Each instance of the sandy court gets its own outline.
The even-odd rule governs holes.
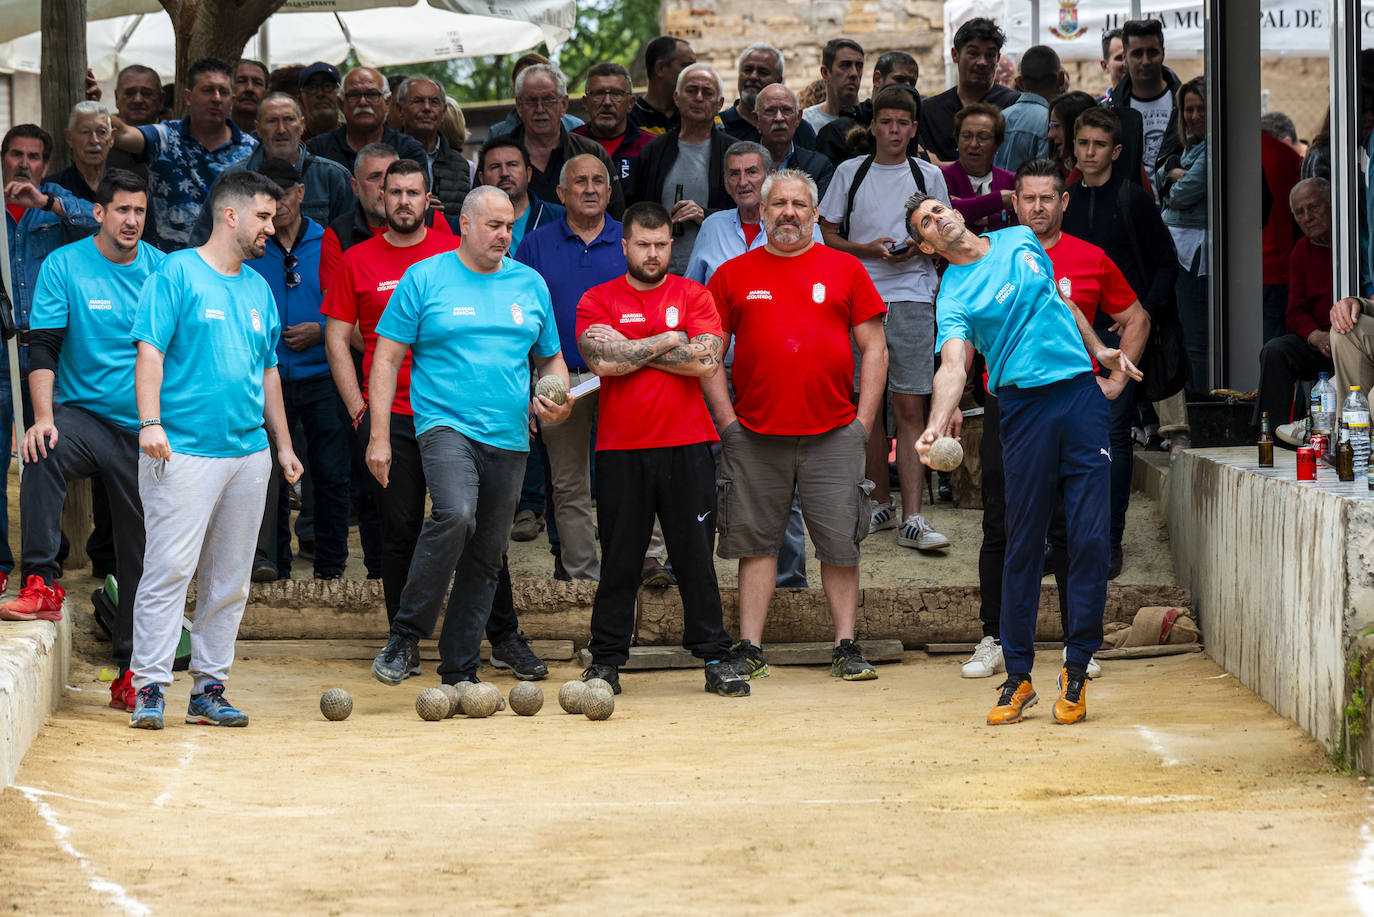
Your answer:
[[[171,691],[165,732],[137,732],[107,707],[94,665],[74,659],[74,686],[30,750],[14,785],[0,793],[0,907],[29,914],[261,914],[693,912],[898,913],[1358,913],[1359,878],[1374,875],[1374,851],[1364,851],[1371,806],[1363,782],[1333,775],[1319,746],[1200,655],[1111,664],[1089,690],[1090,719],[1076,728],[1050,724],[1055,653],[1039,659],[1041,702],[1020,726],[982,726],[995,681],[959,679],[959,658],[911,652],[874,682],[844,685],[817,668],[778,668],[741,701],[705,694],[698,670],[627,674],[614,718],[601,724],[560,712],[555,691],[576,669],[555,665],[539,716],[421,722],[413,700],[433,672],[393,689],[371,680],[365,662],[260,656],[249,646],[235,669],[230,697],[254,718],[245,731],[182,725],[188,686],[183,675]],[[318,695],[332,685],[352,691],[356,712],[344,723],[325,722],[317,710]],[[505,691],[514,681],[482,669]]]

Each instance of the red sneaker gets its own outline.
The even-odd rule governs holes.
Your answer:
[[[109,703],[109,708],[130,712],[134,710],[136,699],[136,693],[132,685],[132,672],[125,668],[121,673],[111,684],[110,689],[111,699]]]
[[[59,585],[48,586],[39,575],[29,575],[16,598],[0,607],[0,619],[20,621],[43,620],[56,621],[61,619],[65,590]]]

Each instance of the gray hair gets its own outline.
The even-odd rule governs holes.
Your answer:
[[[358,171],[365,159],[382,158],[391,160],[400,159],[397,151],[388,144],[377,142],[365,145],[357,154],[355,159],[354,174],[355,178],[360,177]]]
[[[564,73],[558,68],[548,64],[533,64],[523,69],[516,76],[514,82],[514,92],[517,99],[523,98],[524,87],[529,77],[534,74],[542,74],[553,79],[556,85],[556,93],[561,98],[566,97],[568,93],[568,82]]]
[[[509,203],[510,199],[506,192],[493,185],[479,185],[469,191],[465,197],[461,210],[461,216],[466,217],[470,220],[476,219],[475,215],[478,210],[483,208],[488,200],[498,198]]]
[[[761,199],[766,203],[773,185],[778,181],[790,180],[803,182],[807,187],[810,195],[812,208],[818,207],[818,190],[815,180],[807,173],[798,169],[783,169],[769,174],[762,186],[760,194]]]
[[[582,153],[574,156],[567,160],[560,169],[558,181],[558,187],[567,188],[567,177],[569,168],[576,160],[584,158],[590,158],[594,160],[601,166],[606,177],[607,185],[609,187],[611,183],[611,174],[604,161],[599,157],[592,153]]]
[[[784,73],[784,60],[782,52],[777,48],[765,42],[756,42],[745,48],[738,57],[736,64],[737,69],[742,65],[745,57],[754,51],[759,50],[767,51],[773,55],[777,63],[778,76],[781,81]]]
[[[720,74],[716,72],[716,68],[708,64],[690,64],[682,68],[682,72],[677,75],[677,85],[672,91],[677,92],[682,92],[682,84],[686,82],[689,75],[695,73],[699,70],[703,70],[710,74],[712,79],[716,81],[716,95],[723,99],[725,95],[725,81],[720,78]]]
[[[396,92],[396,101],[403,106],[407,98],[412,83],[421,82],[428,82],[435,86],[439,91],[440,95],[447,99],[445,88],[434,79],[426,76],[413,76],[405,79],[399,86]]]
[[[786,92],[790,96],[794,106],[800,109],[800,101],[796,93],[783,83],[779,82],[763,87],[758,94],[761,95],[766,91],[776,88]]]
[[[1330,181],[1317,175],[1297,182],[1290,191],[1289,198],[1290,209],[1293,201],[1302,189],[1312,188],[1325,200],[1330,200]]]
[[[340,82],[337,93],[340,98],[344,98],[345,92],[344,85],[349,77],[358,72],[364,71],[370,72],[378,76],[381,84],[380,91],[384,99],[389,99],[391,95],[389,83],[385,75],[375,68],[364,66],[360,66],[354,68],[344,75]]]
[[[110,112],[102,102],[86,100],[75,104],[70,113],[67,125],[68,130],[74,129],[78,117],[85,115],[95,115],[104,117],[107,127],[110,127]]]
[[[774,165],[771,155],[761,144],[750,141],[736,141],[725,152],[724,161],[728,163],[729,159],[740,156],[751,155],[757,155],[761,157],[765,172],[771,172]]]
[[[261,112],[261,106],[271,102],[286,101],[291,103],[294,107],[298,118],[303,118],[303,113],[298,99],[294,96],[285,92],[275,91],[267,93],[259,104],[259,112]]]
[[[919,243],[925,240],[919,230],[912,225],[912,218],[921,205],[929,200],[939,200],[930,195],[918,190],[907,199],[905,206],[905,227],[910,238]]]
[[[1269,112],[1261,115],[1260,122],[1261,132],[1292,143],[1297,141],[1297,130],[1291,117],[1281,112]]]

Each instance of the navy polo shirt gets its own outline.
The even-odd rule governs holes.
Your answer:
[[[568,368],[585,371],[587,367],[576,345],[576,312],[581,298],[590,288],[627,274],[626,261],[622,245],[622,224],[606,214],[601,232],[587,245],[571,227],[565,217],[540,227],[524,237],[515,256],[516,260],[535,269],[548,285],[563,356]]]

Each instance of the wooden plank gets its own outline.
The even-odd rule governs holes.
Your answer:
[[[1151,646],[1124,647],[1120,648],[1100,650],[1094,657],[1100,660],[1111,659],[1129,659],[1150,658],[1199,652],[1204,648],[1198,642],[1188,644],[1170,644]]]
[[[977,643],[931,643],[924,647],[926,652],[933,655],[971,653],[976,647]],[[1034,645],[1035,651],[1048,651],[1063,648],[1063,642],[1047,641],[1037,641]]]
[[[664,646],[638,646],[630,648],[630,659],[620,670],[634,670],[692,668],[702,666],[702,661],[682,647]],[[769,644],[764,651],[769,665],[821,665],[831,663],[833,645],[829,642]],[[862,641],[865,658],[874,663],[901,662],[903,650],[901,642],[893,638]],[[578,655],[584,665],[589,665],[592,660],[588,650],[582,648]]]
[[[237,640],[237,652],[240,657],[251,658],[299,657],[303,658],[349,660],[372,660],[384,645],[384,640],[322,640]],[[530,649],[544,661],[565,662],[574,660],[574,643],[569,640],[531,640]],[[439,655],[436,640],[420,641],[421,661],[438,661]],[[490,645],[484,640],[481,647],[481,659],[489,660]]]

